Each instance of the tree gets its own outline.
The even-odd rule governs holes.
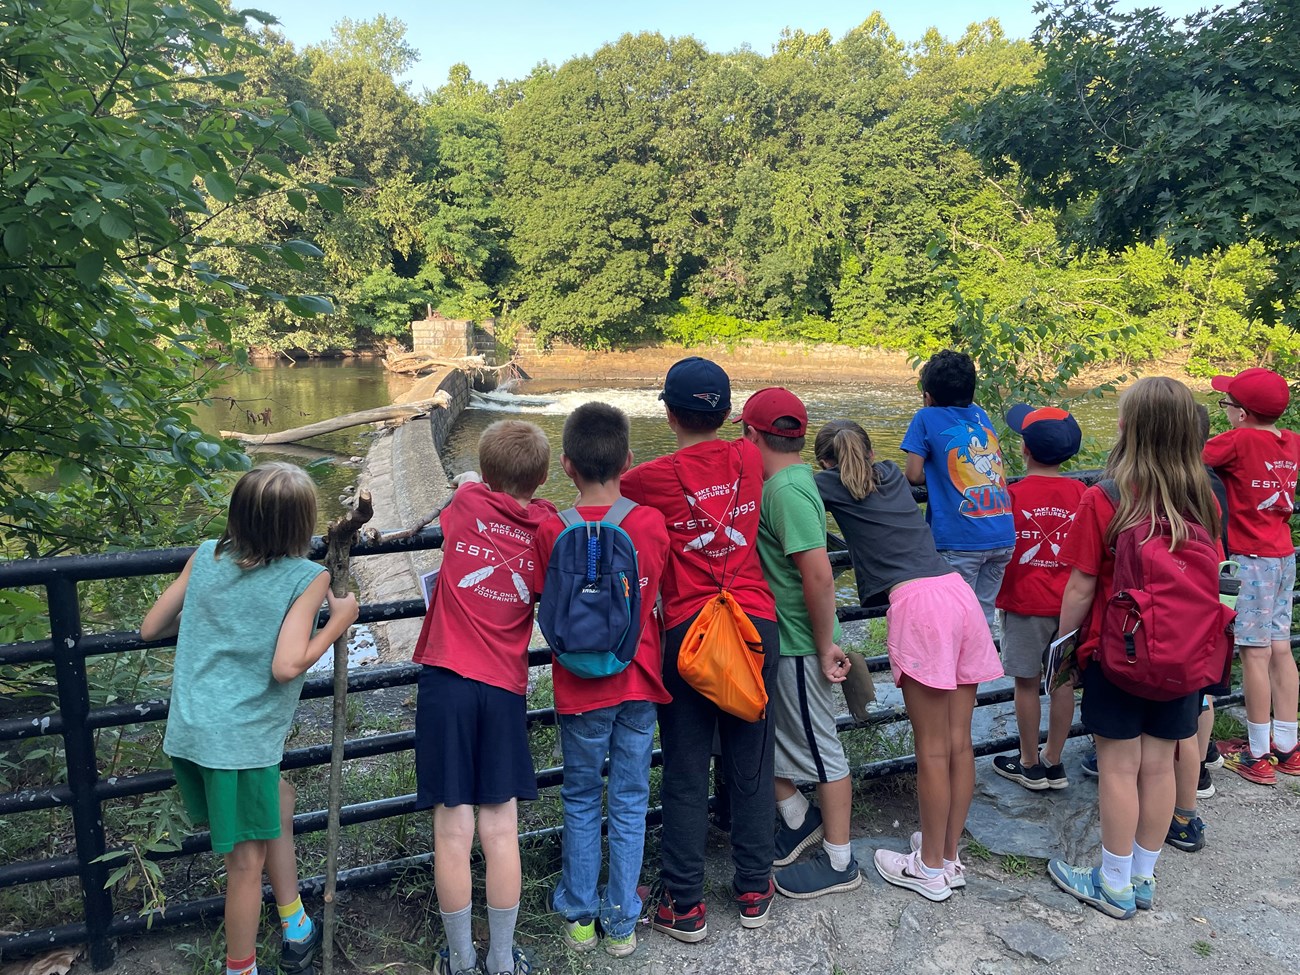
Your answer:
[[[0,228],[0,527],[31,555],[81,544],[104,545],[105,532],[145,531],[165,498],[174,512],[179,490],[205,487],[214,472],[247,466],[243,453],[196,430],[188,407],[208,391],[214,376],[204,359],[229,362],[230,323],[222,300],[238,292],[282,301],[298,315],[332,310],[319,295],[282,295],[250,287],[213,270],[204,258],[225,243],[211,229],[218,216],[285,190],[289,173],[282,156],[309,153],[308,134],[332,138],[328,119],[299,102],[280,112],[229,97],[243,79],[222,67],[252,46],[244,19],[215,0],[72,0],[57,4],[11,2],[0,9]],[[247,248],[257,259],[302,265],[302,256],[320,254],[311,244],[295,240]],[[326,200],[339,193],[324,182],[304,187]]]
[[[1293,326],[1300,320],[1300,154],[1295,136],[1300,126],[1300,29],[1291,0],[1251,0],[1177,21],[1153,8],[1118,13],[1114,0],[1067,0],[1049,7],[1034,37],[1044,65],[1035,82],[1000,93],[971,114],[960,135],[997,175],[1018,174],[1032,201],[1057,210],[1065,239],[1082,247],[1121,251],[1132,243],[1164,240],[1178,258],[1210,254],[1234,244],[1258,241],[1277,269],[1274,283],[1257,295],[1252,309],[1269,322],[1281,311]]]

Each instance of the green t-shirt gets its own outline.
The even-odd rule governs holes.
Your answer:
[[[760,512],[758,547],[764,575],[775,599],[781,655],[800,656],[816,653],[810,618],[804,601],[802,577],[791,556],[799,552],[826,547],[826,513],[814,481],[812,469],[804,464],[795,464],[776,473],[764,483]],[[834,626],[834,639],[838,643],[842,635],[838,619]]]
[[[272,677],[271,668],[281,626],[291,606],[325,568],[306,559],[286,557],[255,569],[241,570],[230,553],[215,557],[215,541],[206,541],[197,551],[186,591],[177,641],[169,717],[164,741],[164,753],[212,769],[251,769],[277,765],[282,758],[286,735],[292,723],[305,674],[281,685]]]

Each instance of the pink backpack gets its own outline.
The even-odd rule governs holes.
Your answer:
[[[1116,686],[1136,696],[1155,701],[1174,700],[1220,683],[1232,656],[1231,624],[1236,613],[1219,601],[1219,552],[1205,527],[1188,520],[1189,536],[1177,550],[1170,551],[1170,524],[1163,517],[1154,522],[1147,518],[1120,533],[1115,542],[1115,573],[1111,592],[1103,607],[1097,659],[1106,677]],[[1099,483],[1113,503],[1118,501],[1118,490],[1113,480]]]

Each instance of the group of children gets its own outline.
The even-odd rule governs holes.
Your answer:
[[[527,975],[532,963],[513,939],[521,889],[516,803],[538,796],[525,720],[534,603],[555,598],[548,564],[567,525],[616,524],[635,547],[639,640],[627,666],[605,676],[580,676],[557,659],[551,670],[564,769],[562,870],[551,900],[569,948],[631,955],[649,888],[640,885],[655,727],[662,750],[662,838],[652,928],[687,943],[707,937],[704,871],[712,761],[729,782],[733,902],[744,928],[764,925],[776,892],[802,899],[859,887],[862,878],[850,844],[852,779],[837,731],[835,690],[854,664],[843,650],[825,528],[829,511],[847,542],[862,602],[888,602],[888,658],[914,730],[920,823],[906,854],[877,850],[873,866],[886,881],[940,902],[967,883],[958,848],[976,781],[970,726],[978,683],[1013,676],[1020,754],[995,759],[996,773],[1035,791],[1069,786],[1060,755],[1073,718],[1074,687],[1052,691],[1046,748],[1039,752],[1040,688],[1048,642],[1078,628],[1085,724],[1095,737],[1103,838],[1103,865],[1092,870],[1051,861],[1050,876],[1073,895],[1118,918],[1151,905],[1159,845],[1200,831],[1193,798],[1205,751],[1202,694],[1150,702],[1115,685],[1090,661],[1110,584],[1116,535],[1149,515],[1219,535],[1220,517],[1204,464],[1217,471],[1227,492],[1228,548],[1242,568],[1237,631],[1247,693],[1248,740],[1219,743],[1224,762],[1252,782],[1300,772],[1296,742],[1297,676],[1288,638],[1295,565],[1288,526],[1300,461],[1300,438],[1273,425],[1290,398],[1286,381],[1264,369],[1216,379],[1232,430],[1206,443],[1192,394],[1172,379],[1142,379],[1124,393],[1106,484],[1088,489],[1059,470],[1081,445],[1079,425],[1061,408],[1016,406],[1005,419],[1022,440],[1027,476],[1009,486],[992,420],[973,400],[977,377],[969,356],[947,350],[932,357],[920,373],[924,402],[904,437],[905,467],[875,458],[867,431],[848,419],[829,422],[814,437],[815,470],[800,461],[809,425],[805,405],[788,389],[765,388],[746,400],[736,440],[718,436],[732,412],[729,377],[716,363],[692,356],[671,367],[660,395],[677,450],[634,467],[626,416],[601,402],[582,405],[565,420],[561,464],[577,492],[573,516],[534,496],[550,470],[550,446],[540,428],[516,419],[493,423],[479,439],[479,479],[465,478],[441,516],[443,563],[414,656],[421,665],[416,714],[417,807],[433,809],[435,883],[447,944],[433,961],[439,974]],[[319,931],[300,910],[291,839],[292,794],[279,778],[279,750],[305,670],[357,616],[356,600],[331,596],[325,571],[305,561],[315,504],[304,475],[287,465],[264,465],[239,481],[222,541],[203,545],[143,623],[146,640],[180,634],[167,744],[187,806],[227,858],[228,975],[250,974],[264,866],[286,924],[281,969],[305,971],[319,944]],[[678,663],[700,610],[728,592],[761,644],[767,711],[755,721],[739,717],[693,684]],[[486,865],[488,949],[480,960],[471,931],[471,854],[476,830]],[[1175,791],[1175,751],[1181,788],[1191,768],[1192,810]],[[328,596],[330,621],[312,634],[314,612]],[[924,516],[911,495],[914,483],[929,492]],[[995,607],[1001,610],[1001,660],[994,643]],[[609,853],[602,857],[602,805]]]

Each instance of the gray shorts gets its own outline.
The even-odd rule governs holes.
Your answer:
[[[1240,593],[1235,607],[1237,614],[1234,624],[1234,642],[1239,647],[1269,647],[1273,641],[1289,640],[1291,631],[1292,595],[1296,580],[1296,558],[1294,554],[1284,558],[1232,555],[1231,560],[1240,564]]]
[[[1002,632],[1000,648],[1003,668],[1007,676],[1019,678],[1040,678],[1043,674],[1046,650],[1056,633],[1059,617],[1028,616],[1005,611],[1002,615]]]
[[[780,656],[775,683],[769,686],[775,730],[775,751],[774,772],[777,777],[800,781],[827,783],[840,780],[849,774],[847,760],[836,730],[834,686],[821,672],[816,653],[803,656]]]

